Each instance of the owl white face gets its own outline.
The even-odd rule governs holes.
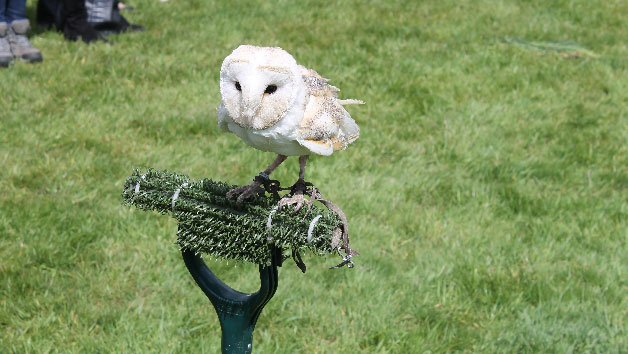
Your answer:
[[[280,48],[274,47],[257,47],[248,45],[239,47],[223,61],[220,74],[220,88],[222,103],[235,123],[244,128],[262,130],[272,126],[281,120],[294,103],[302,85],[301,75],[295,60],[291,55]]]

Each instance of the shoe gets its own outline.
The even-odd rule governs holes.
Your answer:
[[[80,39],[84,42],[88,44],[97,41],[103,41],[109,43],[103,36],[90,25],[84,17],[79,17],[73,18],[67,17],[64,27],[64,37],[69,40],[76,41]]]
[[[101,35],[88,23],[87,18],[88,18],[86,6],[84,0],[63,0],[66,17],[63,29],[64,37],[69,40],[74,41],[81,40],[86,43],[89,43],[97,41],[109,42]]]
[[[121,17],[120,25],[121,23],[121,32],[143,32],[147,29],[143,26],[129,23],[123,16],[119,16]]]
[[[18,58],[23,61],[30,62],[28,63],[40,62],[43,60],[42,53],[31,44],[26,36],[26,32],[30,29],[30,24],[28,19],[21,20],[16,20],[12,22],[8,30],[8,39],[11,51],[14,57]]]
[[[144,26],[129,23],[123,16],[118,14],[118,15],[114,17],[114,21],[110,21],[92,24],[94,29],[102,35],[106,37],[115,34],[119,34],[127,32],[143,32],[146,30]]]
[[[8,32],[8,24],[5,22],[0,22],[0,67],[8,67],[12,62],[13,56],[11,52],[7,34]]]

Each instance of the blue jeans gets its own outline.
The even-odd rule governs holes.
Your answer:
[[[0,22],[6,22],[10,23],[16,20],[26,19],[26,12],[25,14],[26,6],[26,0],[0,0]]]

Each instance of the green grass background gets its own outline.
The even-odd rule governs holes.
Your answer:
[[[625,16],[628,5],[624,0],[490,1],[286,1],[132,0],[137,11],[125,14],[148,31],[112,37],[113,45],[65,42],[59,33],[35,31],[31,42],[43,51],[43,64],[17,63],[0,74],[0,353],[96,352],[220,352],[220,329],[214,310],[188,274],[175,243],[176,222],[167,217],[122,206],[120,194],[125,180],[135,166],[147,166],[240,184],[246,183],[275,157],[248,147],[233,135],[220,132],[216,120],[219,70],[222,60],[239,44],[280,46],[342,88],[341,97],[362,99],[368,104],[349,108],[361,128],[361,138],[344,152],[309,160],[308,178],[349,215],[352,246],[361,252],[355,269],[327,270],[339,260],[306,255],[306,275],[289,261],[281,268],[279,289],[262,314],[255,330],[254,350],[261,353],[580,352],[622,352],[628,348],[628,150],[628,53]],[[235,289],[253,292],[260,283],[255,265],[213,262],[209,265]],[[297,178],[298,164],[294,157],[273,174],[288,186]],[[519,43],[574,43],[572,52],[545,50]],[[35,1],[29,1],[29,15],[34,22]]]

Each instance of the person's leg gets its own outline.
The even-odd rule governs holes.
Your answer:
[[[51,30],[56,23],[58,19],[55,17],[55,13],[54,9],[60,4],[60,1],[56,2],[53,0],[37,0],[36,21],[37,27],[47,30]],[[62,29],[62,27],[57,25],[58,27]]]
[[[32,45],[26,36],[26,34],[30,28],[30,24],[25,12],[26,8],[26,0],[8,0],[6,13],[9,24],[8,35],[8,39],[11,51],[14,57],[20,58],[21,60],[29,62],[41,62],[43,59],[41,52]]]
[[[0,0],[0,23],[5,22],[7,22],[7,17],[6,12],[7,4],[9,0]]]
[[[10,23],[17,20],[22,20],[26,19],[26,0],[6,0],[6,10],[5,14],[8,22]]]

